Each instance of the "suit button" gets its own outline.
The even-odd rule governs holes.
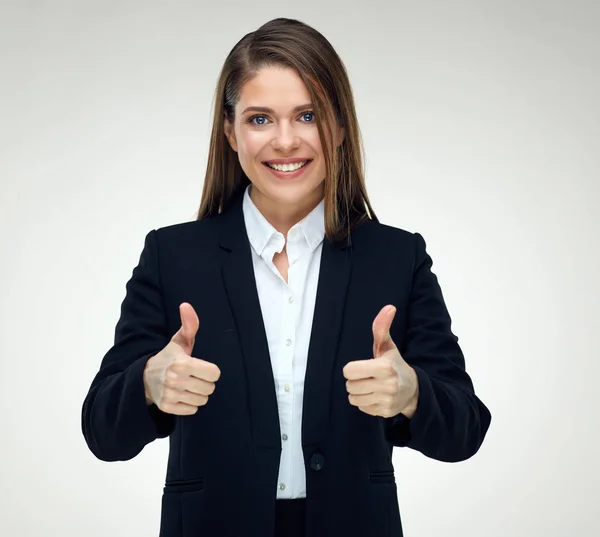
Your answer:
[[[324,464],[324,457],[323,455],[319,453],[314,453],[316,454],[313,454],[310,461],[310,468],[316,471],[319,471],[323,468]]]

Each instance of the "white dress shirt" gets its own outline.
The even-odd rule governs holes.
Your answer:
[[[291,228],[288,233],[286,250],[289,263],[288,282],[284,280],[273,261],[275,252],[281,253],[286,243],[286,238],[271,225],[253,203],[250,197],[251,184],[244,193],[243,214],[251,248],[258,295],[267,338],[277,397],[282,445],[282,450],[277,487],[277,499],[306,498],[306,475],[301,440],[302,408],[307,357],[315,304],[323,240],[325,233],[323,200],[306,217]]]

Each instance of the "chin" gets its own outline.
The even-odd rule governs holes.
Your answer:
[[[313,198],[317,195],[317,191],[323,192],[323,181],[318,182],[309,177],[286,180],[281,180],[268,175],[265,177],[261,172],[259,180],[251,180],[254,189],[259,191],[261,195],[281,203],[293,205],[297,204],[308,198]]]
[[[269,184],[265,188],[257,187],[263,194],[280,203],[288,205],[297,205],[308,199],[312,199],[318,196],[322,196],[323,190],[320,184],[300,184],[279,184],[275,185]]]

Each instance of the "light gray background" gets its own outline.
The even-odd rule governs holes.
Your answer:
[[[0,3],[0,419],[0,535],[122,537],[157,535],[168,441],[155,442],[128,463],[101,463],[87,450],[80,429],[81,403],[113,336],[126,286],[149,229],[192,219],[199,203],[208,148],[213,94],[218,72],[227,53],[243,35],[276,16],[296,17],[314,26],[329,38],[349,68],[367,153],[367,180],[374,207],[383,221],[424,235],[477,391],[494,415],[484,447],[472,460],[457,464],[438,463],[412,451],[396,449],[394,459],[406,537],[531,537],[599,536],[598,394],[599,277],[600,86],[599,3],[595,1],[470,1],[258,2],[144,1],[16,1]]]

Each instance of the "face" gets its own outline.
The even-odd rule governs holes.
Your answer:
[[[309,212],[323,197],[326,168],[315,117],[312,111],[310,95],[304,83],[292,68],[270,67],[262,69],[242,87],[240,97],[235,109],[235,119],[232,125],[225,117],[225,132],[231,146],[238,154],[241,167],[252,183],[252,199],[258,207],[279,212],[287,210],[296,212],[306,208]],[[336,146],[341,142],[343,133],[340,129],[336,134]]]

